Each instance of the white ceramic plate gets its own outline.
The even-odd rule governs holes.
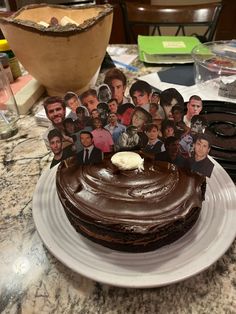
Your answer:
[[[36,227],[44,243],[50,252],[60,261],[76,272],[97,281],[117,286],[142,288],[162,286],[180,281],[192,276],[206,269],[224,254],[234,240],[236,233],[236,191],[233,182],[221,166],[215,162],[215,166],[211,177],[207,183],[206,199],[203,204],[202,212],[198,221],[192,229],[183,237],[172,244],[148,253],[125,253],[112,250],[91,242],[76,232],[70,224],[65,214],[56,192],[55,177],[57,167],[45,171],[39,180],[33,198],[33,215]]]

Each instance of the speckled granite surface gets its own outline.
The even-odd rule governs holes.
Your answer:
[[[8,140],[0,141],[0,207],[1,211],[0,232],[0,313],[20,313],[27,314],[38,313],[92,313],[115,313],[119,314],[130,313],[182,313],[236,313],[236,240],[225,255],[208,269],[198,275],[179,283],[164,287],[148,289],[135,289],[119,288],[98,283],[84,277],[70,270],[49,253],[42,242],[36,230],[32,216],[32,198],[35,187],[42,171],[49,163],[51,156],[47,151],[41,138],[45,128],[37,126],[34,120],[34,109],[30,114],[20,118],[18,134]],[[145,74],[156,69],[142,67],[139,74]],[[130,80],[138,73],[127,73]],[[136,61],[135,65],[141,66]]]

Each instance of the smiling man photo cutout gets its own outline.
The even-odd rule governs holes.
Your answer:
[[[198,135],[194,143],[194,148],[193,157],[190,158],[190,166],[191,170],[205,176],[210,177],[212,173],[214,166],[213,162],[208,158],[208,154],[210,150],[210,142],[206,134],[201,134],[199,135]]]
[[[63,147],[64,147],[73,143],[73,142],[70,138],[65,135],[65,132],[63,123],[65,119],[66,111],[66,107],[64,101],[61,97],[53,96],[52,97],[48,97],[44,102],[43,104],[47,117],[51,122],[51,125],[43,135],[43,138],[48,149],[50,150],[50,147],[48,139],[48,134],[50,130],[56,129],[62,134],[63,138]]]

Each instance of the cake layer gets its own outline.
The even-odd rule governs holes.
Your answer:
[[[135,252],[141,252],[151,250],[174,241],[188,231],[196,221],[199,215],[203,198],[203,192],[204,178],[168,163],[155,161],[148,157],[144,158],[144,170],[120,170],[111,163],[111,155],[106,155],[102,163],[91,165],[78,165],[75,157],[60,165],[57,172],[57,191],[68,218],[75,229],[94,241],[114,249]]]

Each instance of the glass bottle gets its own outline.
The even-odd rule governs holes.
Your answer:
[[[16,57],[15,56],[14,52],[10,49],[8,42],[6,39],[1,39],[0,42],[0,52],[6,53],[7,54],[9,59],[9,63],[14,80],[15,79],[22,75],[22,74],[19,63]]]
[[[8,78],[10,83],[13,83],[14,81],[10,66],[9,65],[9,59],[6,53],[0,53],[0,62],[1,62],[5,72]]]
[[[3,67],[1,63],[0,64],[0,139],[5,139],[10,137],[16,134],[18,130],[17,123],[18,118],[19,120],[19,113],[16,101],[13,92],[12,92],[10,84]]]

